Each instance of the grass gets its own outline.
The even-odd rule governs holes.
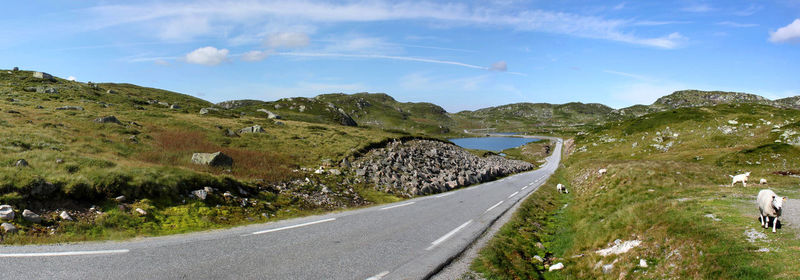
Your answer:
[[[782,195],[797,196],[798,190],[795,178],[773,174],[774,172],[796,169],[800,163],[794,146],[775,142],[800,116],[800,112],[758,105],[721,105],[712,107],[678,109],[692,118],[679,117],[672,111],[656,113],[641,118],[606,124],[590,133],[576,138],[575,149],[548,183],[526,201],[510,223],[481,251],[481,257],[473,263],[473,269],[490,279],[662,279],[666,278],[689,279],[797,279],[800,265],[795,261],[800,255],[796,229],[785,227],[774,234],[759,227],[755,197],[760,188],[769,188]],[[612,246],[615,239],[642,241],[642,245],[624,254],[602,257],[594,251]],[[536,254],[552,254],[549,264],[563,262],[566,269],[548,273],[530,257]],[[746,189],[739,185],[731,187],[728,175],[751,170],[751,182]],[[555,200],[551,194],[556,183],[564,183],[572,193]],[[766,233],[766,239],[747,241],[745,230]],[[598,265],[615,263],[610,273],[604,274]],[[762,177],[770,181],[768,186],[752,186]],[[569,203],[566,208],[548,206],[555,201]],[[638,268],[640,258],[646,259],[650,267]],[[772,132],[774,124],[784,125],[779,132]],[[719,127],[732,126],[734,130],[726,133]],[[609,169],[602,177],[596,172],[601,168]],[[534,247],[540,241],[545,248]],[[770,252],[758,252],[765,247]]]

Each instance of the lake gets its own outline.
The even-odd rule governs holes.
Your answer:
[[[463,148],[487,150],[497,152],[499,152],[506,149],[513,148],[532,142],[538,141],[541,139],[529,138],[507,137],[473,137],[471,138],[454,138],[449,140],[455,144]]]

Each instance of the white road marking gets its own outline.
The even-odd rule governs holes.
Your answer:
[[[455,193],[453,192],[449,192],[447,193],[435,196],[437,198],[445,197],[451,195]]]
[[[530,186],[526,186],[524,187],[520,190],[524,190],[528,187]]]
[[[391,272],[388,271],[385,271],[366,279],[367,280],[378,280],[387,275]]]
[[[127,253],[130,251],[127,249],[121,249],[117,250],[108,250],[86,251],[78,251],[56,252],[30,253],[0,253],[0,257],[9,257],[7,258],[16,257],[39,257],[62,256],[70,256],[87,255],[110,254],[114,254]]]
[[[436,240],[431,243],[432,245],[427,248],[426,249],[426,250],[430,250],[432,249],[442,242],[446,240],[459,231],[468,225],[473,221],[471,219],[463,224],[449,232],[443,236]]]
[[[490,211],[504,202],[505,201],[501,201],[496,204],[487,209],[484,213],[486,213]]]
[[[316,221],[300,224],[289,226],[278,228],[260,231],[254,232],[249,235],[255,235],[273,232],[283,230],[301,227],[320,223],[333,221],[337,219],[335,218],[331,218],[327,219]]]
[[[507,198],[510,198],[514,196],[520,192],[518,191],[513,193]]]
[[[407,202],[409,203],[400,204],[392,206],[385,207],[380,209],[381,210],[385,210],[400,207],[411,205],[415,203],[416,202]]]

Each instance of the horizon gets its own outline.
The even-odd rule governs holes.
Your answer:
[[[634,3],[625,1],[542,3],[533,1],[433,2],[375,0],[366,2],[290,1],[256,1],[150,2],[131,4],[116,1],[9,3],[0,32],[0,59],[12,67],[43,72],[80,81],[128,83],[188,94],[215,103],[242,98],[269,101],[290,97],[309,97],[330,93],[385,93],[402,102],[429,102],[441,106],[450,113],[524,102],[562,104],[571,102],[598,103],[617,109],[639,104],[649,105],[658,98],[679,90],[694,89],[752,93],[772,100],[800,95],[800,82],[790,74],[798,71],[800,58],[800,1],[785,0],[754,3],[749,1],[671,1],[667,3]]]

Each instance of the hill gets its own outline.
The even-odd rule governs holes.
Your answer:
[[[470,111],[457,112],[453,117],[459,124],[459,128],[468,129],[485,129],[490,128],[500,131],[518,132],[523,131],[536,131],[551,130],[568,131],[572,128],[590,124],[602,123],[617,116],[611,115],[613,109],[605,105],[593,103],[587,104],[575,102],[563,104],[535,103],[518,103]]]

